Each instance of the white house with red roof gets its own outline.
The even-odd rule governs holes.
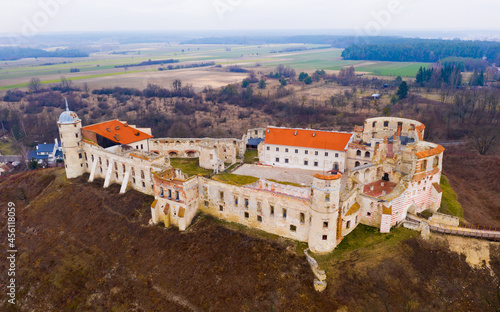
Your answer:
[[[312,170],[327,172],[334,170],[342,172],[346,169],[346,154],[347,148],[353,137],[352,133],[319,130],[307,129],[273,127],[269,126],[266,130],[265,140],[259,149],[259,159],[262,164],[283,167]]]

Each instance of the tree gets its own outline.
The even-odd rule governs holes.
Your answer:
[[[258,85],[259,89],[265,89],[266,87],[266,83],[264,79],[261,79]]]
[[[61,92],[66,92],[71,90],[71,86],[72,82],[70,79],[67,79],[63,76],[61,76],[60,85]]]
[[[309,76],[308,76],[304,79],[304,83],[307,85],[311,84],[313,81],[311,77]]]
[[[304,72],[301,72],[298,77],[298,80],[302,82],[308,77],[308,74]]]
[[[180,91],[182,87],[182,83],[181,80],[177,79],[172,83],[174,90],[174,91],[178,92]]]
[[[471,141],[474,148],[478,151],[480,155],[484,155],[488,153],[489,150],[499,142],[500,131],[498,127],[492,126],[486,125],[488,126],[477,127],[471,134]]]
[[[407,97],[409,88],[408,89],[408,85],[405,80],[399,86],[397,93],[399,100],[403,99]]]
[[[281,77],[279,81],[280,82],[282,86],[286,86],[287,84],[287,80],[283,77]]]
[[[249,86],[250,84],[249,80],[248,79],[244,79],[242,82],[242,87],[245,88]]]
[[[86,81],[83,85],[83,91],[88,94],[90,90],[90,89],[87,82]]]
[[[28,88],[31,93],[38,93],[40,89],[41,85],[41,82],[39,78],[35,77],[33,78],[32,78],[28,84]]]

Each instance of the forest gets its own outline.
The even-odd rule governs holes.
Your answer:
[[[89,54],[80,50],[74,49],[58,49],[54,51],[47,51],[40,49],[31,48],[11,47],[0,47],[0,61],[10,61],[25,58],[53,57],[88,57]]]
[[[500,42],[476,41],[446,40],[426,39],[401,38],[397,39],[392,38],[389,42],[354,44],[346,47],[342,54],[343,58],[349,60],[370,60],[387,61],[410,62],[435,62],[450,57],[456,57],[477,59],[481,59],[485,58],[489,63],[494,63],[498,64],[500,60]]]

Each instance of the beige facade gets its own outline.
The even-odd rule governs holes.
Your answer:
[[[420,212],[426,209],[438,210],[442,195],[439,183],[442,167],[443,148],[436,144],[423,141],[424,125],[416,121],[399,118],[368,118],[364,128],[357,127],[347,146],[346,166],[343,173],[314,174],[312,184],[303,187],[262,179],[254,183],[243,185],[218,180],[217,175],[211,178],[200,176],[190,176],[170,166],[170,157],[199,157],[199,166],[217,171],[224,171],[225,164],[237,162],[245,150],[245,141],[233,139],[148,139],[110,146],[105,148],[90,140],[82,139],[81,122],[76,115],[68,111],[62,114],[58,122],[61,136],[67,177],[73,178],[89,172],[89,181],[99,178],[104,179],[104,188],[113,183],[121,184],[121,193],[130,188],[156,196],[151,208],[152,223],[162,223],[166,226],[177,226],[182,232],[191,224],[197,213],[202,212],[230,222],[234,222],[281,236],[308,243],[310,250],[316,253],[326,253],[331,251],[360,223],[380,228],[380,232],[387,232],[394,226],[405,219],[407,214]],[[258,153],[265,157],[260,144]]]

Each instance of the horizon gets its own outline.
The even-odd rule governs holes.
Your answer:
[[[238,33],[261,32],[283,32],[318,33],[329,32],[371,36],[390,35],[394,33],[441,33],[461,33],[463,37],[470,33],[483,32],[482,37],[500,39],[500,24],[497,20],[497,12],[500,7],[500,3],[492,0],[476,0],[474,14],[470,14],[466,0],[443,0],[438,3],[427,0],[418,1],[410,0],[391,0],[374,2],[367,0],[355,0],[348,3],[331,2],[324,0],[315,0],[314,4],[295,1],[276,0],[272,2],[233,0],[215,0],[211,1],[191,0],[181,2],[169,1],[147,0],[138,4],[129,0],[121,1],[114,0],[102,1],[91,0],[86,2],[75,0],[29,0],[22,2],[6,3],[0,14],[0,34],[4,36],[16,36],[31,37],[39,35],[47,35],[89,33],[182,33],[189,32],[214,33],[221,32]]]

